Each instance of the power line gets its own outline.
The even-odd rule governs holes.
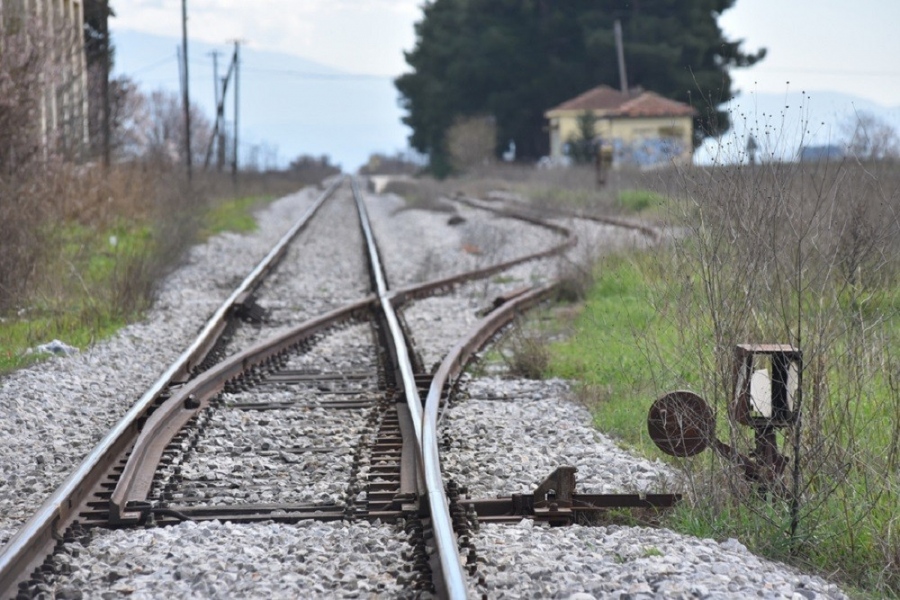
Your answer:
[[[355,73],[318,73],[294,69],[285,69],[261,67],[252,67],[245,64],[241,66],[244,72],[280,75],[287,75],[295,78],[326,81],[381,80],[392,81],[397,77],[394,75],[386,75]],[[153,70],[180,60],[176,55],[170,55],[165,58],[139,68],[131,70],[121,74],[128,75],[134,75]],[[208,58],[202,57],[189,57],[189,63],[195,66],[202,67],[211,66],[212,60],[211,53]]]
[[[800,67],[801,68],[781,67],[769,68],[764,65],[759,65],[759,72],[799,73],[832,75],[853,76],[865,76],[888,77],[900,77],[900,71],[872,71],[820,69]]]
[[[279,69],[260,67],[245,67],[245,71],[260,73],[268,73],[285,75],[289,75],[300,78],[327,80],[393,80],[396,76],[385,75],[363,74],[333,74],[315,73],[303,71],[287,69]]]
[[[135,69],[123,74],[134,75],[151,70],[152,70],[164,65],[169,65],[174,60],[178,60],[177,56],[170,54],[165,58],[148,65]]]

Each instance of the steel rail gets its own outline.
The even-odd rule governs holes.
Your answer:
[[[561,254],[575,246],[578,240],[574,232],[563,226],[543,221],[535,217],[517,212],[501,210],[488,206],[475,205],[465,201],[456,199],[462,203],[505,216],[525,221],[554,231],[563,237],[563,241],[547,249],[539,251],[483,268],[422,283],[402,287],[393,292],[393,303],[396,307],[411,299],[424,297],[439,289],[452,287],[459,284],[476,279],[487,277],[524,263]]]
[[[110,522],[114,525],[139,523],[145,516],[144,511],[149,508],[145,504],[158,466],[164,451],[174,437],[190,419],[208,406],[210,400],[223,389],[226,383],[316,334],[371,307],[375,300],[372,296],[326,313],[234,355],[197,377],[180,389],[154,412],[144,425],[110,499]]]
[[[550,284],[514,298],[483,319],[459,342],[447,354],[433,377],[426,399],[422,425],[422,452],[429,509],[431,514],[449,514],[449,504],[445,491],[441,472],[437,432],[439,411],[444,388],[450,379],[458,377],[473,354],[485,344],[501,328],[508,323],[522,310],[540,301],[553,290],[556,284]],[[434,527],[434,535],[443,569],[451,569],[452,565],[444,565],[443,561],[459,560],[457,543],[454,533]]]
[[[466,581],[456,539],[440,473],[439,462],[429,465],[429,461],[436,461],[436,454],[425,455],[423,443],[423,409],[412,366],[407,350],[406,339],[400,326],[385,282],[378,251],[362,197],[355,180],[351,184],[360,215],[360,219],[372,263],[373,272],[377,283],[379,299],[390,329],[399,369],[402,375],[406,404],[410,411],[418,444],[420,472],[424,480],[425,493],[429,504],[429,514],[439,562],[435,586],[439,597],[457,600],[467,599]]]
[[[51,495],[0,551],[0,598],[14,595],[19,582],[25,580],[44,558],[40,548],[49,548],[75,518],[77,509],[98,484],[107,466],[119,456],[135,433],[138,421],[170,383],[188,378],[192,368],[201,362],[225,327],[229,313],[243,295],[253,290],[284,254],[288,245],[344,180],[338,179],[330,185],[225,301],[213,315],[195,340],[156,381],[85,458],[76,469]]]
[[[637,231],[651,239],[653,243],[661,242],[662,232],[657,228],[642,222],[626,218],[609,216],[596,215],[580,210],[567,210],[562,208],[554,207],[547,210],[558,217],[590,220],[603,224]],[[453,198],[453,200],[467,205],[476,208],[498,212],[510,211],[514,214],[518,214],[529,220],[540,220],[540,217],[531,216],[538,211],[522,201],[513,202],[520,205],[515,208],[507,209],[498,209],[490,206],[480,199],[465,196]]]
[[[390,301],[390,296],[385,279],[379,253],[370,224],[367,210],[355,179],[352,179],[351,186],[359,214],[360,222],[370,259],[372,271],[380,304],[386,318],[396,354],[395,358],[400,371],[405,395],[415,430],[415,436],[417,440],[421,440],[421,428],[422,406],[417,387],[411,360],[408,353],[405,337],[396,314]]]

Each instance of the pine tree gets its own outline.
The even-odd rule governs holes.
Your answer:
[[[445,132],[457,118],[489,114],[497,120],[498,140],[503,146],[514,140],[520,157],[533,159],[548,153],[544,111],[599,84],[619,86],[613,29],[614,20],[622,21],[629,83],[693,105],[700,112],[695,123],[695,145],[708,136],[726,131],[729,125],[727,114],[717,107],[732,96],[729,68],[750,66],[765,56],[764,49],[750,55],[741,51],[741,41],[727,41],[716,20],[735,0],[482,0],[434,0],[425,4],[423,18],[416,26],[416,47],[405,55],[412,71],[395,80],[407,113],[403,121],[412,128],[411,145],[430,156],[433,170],[441,175],[449,170],[444,143]]]

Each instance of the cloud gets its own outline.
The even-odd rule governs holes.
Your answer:
[[[413,24],[422,15],[418,0],[309,0],[302,2],[290,0],[261,0],[250,3],[243,0],[188,0],[188,28],[190,38],[213,43],[222,43],[232,39],[242,39],[259,49],[277,51],[304,57],[348,72],[390,74],[398,74],[405,69],[401,50],[411,48],[414,39]],[[116,5],[117,18],[114,26],[161,35],[179,35],[181,30],[181,0],[120,0]]]

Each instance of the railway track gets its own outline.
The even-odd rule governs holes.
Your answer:
[[[276,300],[277,309],[265,311],[254,296],[266,294],[267,277],[275,272],[295,240],[338,189],[338,183],[330,186],[221,306],[199,336],[36,515],[8,544],[0,558],[0,580],[4,595],[46,593],[55,568],[50,548],[59,549],[86,530],[101,527],[164,525],[189,520],[296,522],[301,519],[400,519],[421,512],[416,499],[423,499],[428,528],[437,551],[435,584],[442,594],[461,598],[465,589],[453,532],[435,450],[435,423],[422,432],[422,400],[417,389],[428,380],[420,365],[414,366],[393,305],[479,277],[484,277],[522,261],[562,251],[572,239],[543,252],[404,289],[395,294],[388,291],[374,239],[355,183],[351,183],[369,253],[369,271],[376,294],[291,327],[297,316]],[[309,502],[303,491],[317,486],[289,479],[297,462],[284,459],[284,454],[318,456],[335,450],[289,445],[293,434],[299,442],[304,433],[293,427],[274,444],[262,443],[258,459],[278,454],[286,470],[257,464],[252,467],[228,462],[241,480],[253,482],[262,477],[287,478],[284,497],[254,493],[253,486],[221,481],[221,464],[242,442],[225,425],[234,413],[277,414],[282,424],[298,418],[320,432],[329,412],[353,413],[361,436],[336,454],[351,461],[343,490],[339,485],[326,503]],[[294,362],[335,327],[369,327],[368,336],[383,343],[363,370],[304,368]],[[228,439],[224,452],[207,463],[208,472],[196,472],[188,457],[211,452],[208,440]],[[243,321],[258,325],[270,319],[273,312],[276,333],[247,332]],[[264,337],[268,340],[226,357],[234,346]],[[265,390],[264,400],[243,398],[252,387]],[[432,394],[438,403],[446,380]],[[331,427],[335,431],[348,427],[343,421]],[[367,324],[347,325],[362,318]],[[357,497],[364,498],[364,506],[357,506]]]
[[[388,596],[491,597],[528,588],[509,579],[504,554],[525,523],[584,524],[612,506],[654,509],[671,504],[674,496],[646,494],[660,483],[657,472],[648,468],[623,486],[594,464],[618,461],[615,448],[598,449],[593,432],[575,426],[579,413],[544,414],[539,434],[551,440],[547,448],[499,468],[495,464],[520,451],[491,446],[499,436],[482,428],[500,426],[503,412],[520,407],[532,413],[545,411],[556,384],[537,388],[470,379],[463,368],[518,315],[547,295],[552,256],[572,248],[575,238],[567,228],[475,203],[463,205],[455,216],[469,220],[455,242],[466,250],[461,263],[442,262],[441,251],[423,257],[421,240],[389,234],[405,216],[364,200],[355,185],[337,182],[309,204],[266,263],[256,267],[203,329],[209,337],[191,345],[116,428],[123,440],[108,435],[78,470],[94,483],[68,480],[0,552],[1,597],[80,597],[107,593],[136,596]],[[544,581],[547,572],[527,570],[533,597],[561,592]],[[565,563],[578,565],[578,552],[563,535],[546,542],[566,553]],[[306,275],[304,266],[315,260],[331,265],[328,278]],[[428,269],[413,271],[394,257],[415,254]],[[371,228],[350,224],[370,210],[374,209]],[[517,434],[525,447],[535,433],[533,422]],[[359,252],[364,240],[374,242],[385,254]],[[536,232],[536,243],[517,244],[524,230]],[[500,470],[493,483],[478,473]],[[529,557],[525,547],[513,556]]]

